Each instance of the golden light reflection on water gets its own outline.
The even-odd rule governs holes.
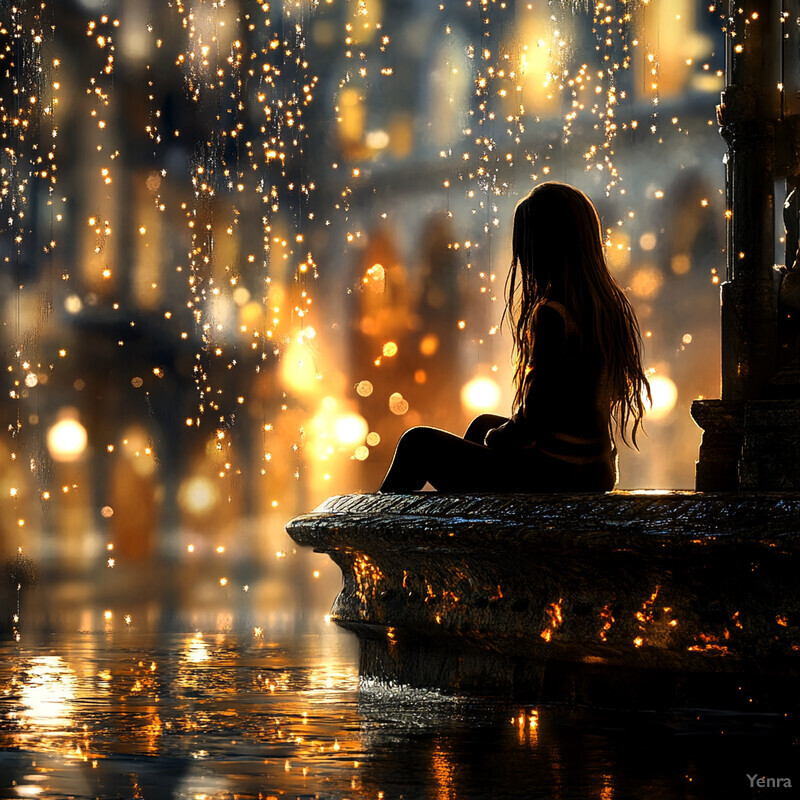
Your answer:
[[[532,796],[612,800],[624,791],[614,745],[593,722],[585,732],[579,725],[568,726],[549,708],[513,707],[445,697],[397,686],[360,693],[354,650],[340,647],[344,638],[327,634],[313,639],[254,638],[213,632],[162,637],[101,636],[60,650],[58,643],[20,653],[11,643],[0,645],[0,710],[6,723],[0,737],[4,760],[0,772],[0,796],[153,796],[210,797],[228,795],[273,797],[320,796],[362,798],[430,797],[442,800],[485,797]],[[647,736],[626,748],[625,764],[642,757],[648,762],[646,781],[664,777],[663,767],[652,770],[654,758],[672,759]],[[640,784],[630,796],[675,797],[680,793],[650,793]],[[16,785],[2,783],[11,774]],[[682,763],[674,774],[686,772]]]
[[[457,796],[454,777],[456,767],[452,759],[452,754],[448,752],[446,739],[438,738],[431,755],[431,771],[436,784],[436,800],[454,800]]]
[[[73,702],[76,695],[76,676],[74,671],[65,663],[61,656],[35,656],[28,664],[20,680],[19,693],[20,708],[18,718],[21,727],[33,733],[44,733],[57,729],[68,728],[72,723]]]
[[[197,633],[190,639],[184,649],[183,657],[187,662],[196,664],[204,662],[209,660],[209,653],[208,646],[203,639],[202,634]]]
[[[310,670],[307,676],[307,692],[319,692],[323,690],[334,690],[338,692],[347,691],[356,691],[358,687],[358,671],[354,665],[324,664],[314,669]],[[336,702],[336,698],[332,696],[327,702]]]
[[[517,743],[522,747],[535,749],[539,743],[539,711],[536,709],[522,709],[516,716],[511,718],[511,724],[515,727],[517,734]]]

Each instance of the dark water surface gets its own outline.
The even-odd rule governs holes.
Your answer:
[[[438,694],[358,683],[355,640],[331,626],[313,633],[140,634],[130,631],[76,634],[0,645],[0,796],[12,798],[311,798],[433,798],[443,800],[462,798],[653,798],[794,797],[798,789],[775,788],[751,789],[748,775],[798,778],[798,740],[774,717],[743,718],[709,713],[620,715],[513,706],[498,702],[447,698]]]

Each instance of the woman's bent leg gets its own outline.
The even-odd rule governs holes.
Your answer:
[[[469,425],[464,435],[464,439],[468,441],[483,445],[486,434],[489,430],[498,427],[508,421],[508,418],[498,415],[485,413],[478,416],[473,419]]]
[[[429,447],[430,432],[434,428],[416,427],[409,429],[402,434],[397,444],[390,467],[380,486],[380,491],[398,493],[420,490],[427,481],[424,470],[425,464],[425,452]]]
[[[399,440],[392,463],[379,491],[400,493],[420,490],[429,481],[438,491],[486,491],[501,488],[509,476],[505,476],[507,466],[499,453],[450,433],[430,427],[415,427],[405,432]]]

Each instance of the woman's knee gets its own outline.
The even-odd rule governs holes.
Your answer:
[[[425,446],[425,443],[430,440],[430,433],[432,429],[422,426],[418,426],[407,429],[400,437],[397,446],[397,450],[417,450]]]
[[[497,427],[507,421],[507,418],[499,415],[485,413],[477,416],[470,423],[464,435],[465,439],[482,445],[486,434],[490,429]]]

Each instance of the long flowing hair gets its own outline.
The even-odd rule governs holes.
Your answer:
[[[611,401],[611,417],[626,444],[628,427],[632,422],[631,441],[633,447],[644,416],[644,396],[651,402],[650,387],[643,368],[641,355],[642,341],[636,314],[625,294],[608,270],[605,258],[601,225],[597,211],[587,196],[576,188],[559,182],[547,182],[537,186],[516,206],[512,237],[512,262],[506,285],[506,311],[514,341],[515,367],[515,406],[522,406],[527,388],[526,380],[533,357],[536,311],[555,293],[577,325],[581,349],[597,354],[606,367]]]

